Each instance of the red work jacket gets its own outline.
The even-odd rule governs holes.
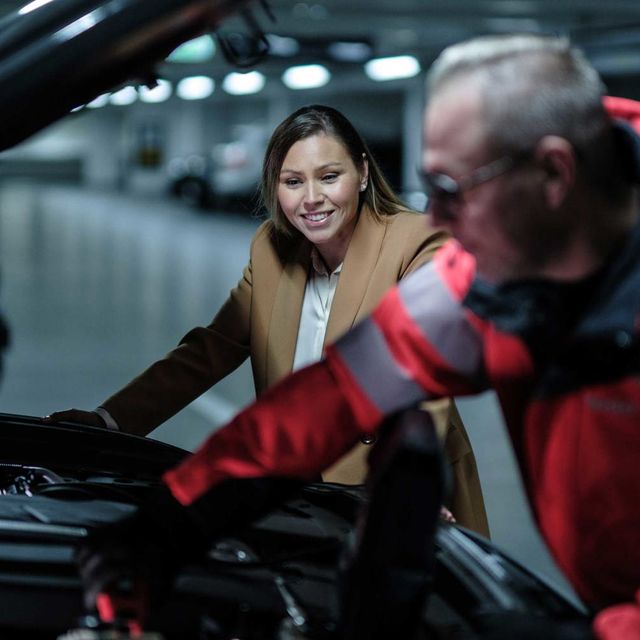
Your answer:
[[[313,478],[347,450],[364,434],[375,431],[384,416],[434,396],[471,394],[494,387],[502,406],[536,518],[550,549],[580,595],[595,607],[631,598],[640,581],[640,391],[638,337],[640,322],[640,232],[636,232],[628,247],[609,268],[581,288],[547,294],[548,287],[529,282],[498,293],[474,280],[474,260],[452,240],[432,261],[391,291],[371,316],[329,349],[325,360],[285,379],[213,436],[189,459],[164,477],[175,497],[184,505],[191,505],[217,483],[231,477],[291,476]],[[569,295],[578,301],[566,318],[557,312]],[[547,322],[556,313],[558,322]]]

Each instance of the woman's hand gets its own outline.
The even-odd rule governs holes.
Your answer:
[[[69,422],[101,428],[106,428],[106,422],[95,412],[82,410],[74,408],[55,412],[43,417],[43,422],[46,424],[51,424],[61,422]]]
[[[452,513],[444,506],[441,506],[440,511],[440,518],[444,521],[452,524],[456,523],[456,520]]]

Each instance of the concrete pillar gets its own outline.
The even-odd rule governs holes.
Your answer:
[[[81,125],[83,146],[83,160],[84,180],[86,185],[92,188],[105,189],[113,189],[118,187],[121,177],[120,165],[122,113],[113,109],[101,109],[92,111],[88,110],[78,118],[78,124]]]
[[[167,123],[166,154],[167,158],[192,154],[204,154],[208,152],[208,146],[205,134],[206,129],[205,118],[211,117],[207,114],[205,101],[188,101],[176,99],[169,104],[163,105],[169,116]]]
[[[402,119],[403,153],[403,191],[408,192],[420,190],[421,184],[416,170],[420,165],[422,141],[422,118],[425,101],[424,79],[420,76],[405,89]]]

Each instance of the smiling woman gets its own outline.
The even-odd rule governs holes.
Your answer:
[[[278,200],[287,221],[313,244],[329,270],[334,271],[343,260],[356,224],[359,210],[359,195],[367,187],[368,173],[368,161],[363,157],[361,169],[354,165],[345,147],[335,138],[319,134],[297,141],[289,150],[282,166],[278,191]]]
[[[445,239],[444,234],[429,227],[426,218],[408,209],[390,188],[368,148],[349,120],[331,107],[315,105],[301,108],[283,121],[272,134],[263,163],[261,193],[264,206],[271,216],[258,230],[252,242],[250,260],[237,286],[209,325],[191,330],[174,350],[100,405],[95,412],[74,410],[55,412],[48,420],[70,420],[145,435],[250,358],[258,395],[294,370],[321,358],[325,345],[332,342],[372,311],[387,289],[429,260]],[[443,409],[442,429],[454,479],[454,493],[447,505],[461,524],[487,535],[488,529],[475,461],[462,423],[452,405]],[[371,447],[371,442],[359,444],[323,476],[330,481],[357,484],[363,482],[367,468],[365,458]]]

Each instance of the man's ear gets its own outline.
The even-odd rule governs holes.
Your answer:
[[[574,146],[567,140],[559,136],[549,135],[541,138],[534,152],[534,157],[537,163],[544,173],[544,195],[547,206],[555,210],[564,203],[576,180],[576,156]]]

